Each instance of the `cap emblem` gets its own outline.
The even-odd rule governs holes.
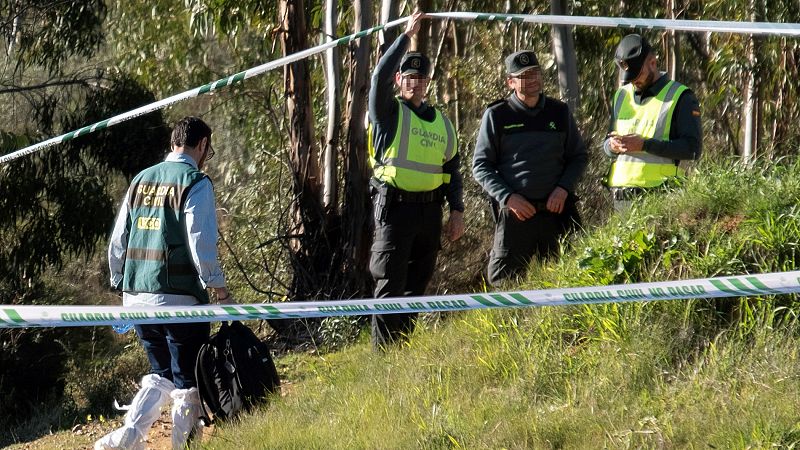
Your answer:
[[[419,58],[413,58],[412,60],[411,58],[410,64],[412,68],[419,69],[421,66],[421,59]]]
[[[520,64],[524,65],[528,65],[530,62],[529,56],[528,55],[523,53],[519,56],[519,60]]]

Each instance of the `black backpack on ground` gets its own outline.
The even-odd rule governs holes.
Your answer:
[[[212,423],[208,416],[209,409],[213,416],[213,421],[229,419],[240,412],[264,401],[268,394],[279,392],[280,380],[268,346],[263,342],[246,326],[237,320],[229,323],[223,322],[218,332],[210,337],[209,341],[202,346],[198,354],[195,371],[201,403],[208,406],[208,410],[203,406],[204,417],[201,418],[206,425]]]

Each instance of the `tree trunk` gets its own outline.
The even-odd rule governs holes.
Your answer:
[[[454,115],[454,124],[458,134],[461,130],[461,112],[462,106],[459,100],[459,94],[460,88],[458,75],[450,78],[450,82],[452,83],[453,101],[455,102]],[[452,43],[453,53],[458,61],[463,59],[463,46],[461,36],[455,23],[455,21],[451,22],[452,38]]]
[[[574,44],[571,27],[563,25],[553,25],[552,32],[553,51],[556,60],[558,71],[559,88],[561,97],[569,106],[574,113],[580,107],[580,95],[576,60]],[[551,0],[551,14],[556,15],[568,15],[566,0]]]
[[[319,291],[319,287],[325,284],[318,275],[324,273],[321,264],[326,258],[330,265],[330,253],[326,244],[324,213],[321,202],[321,179],[317,153],[313,141],[313,121],[310,95],[312,91],[306,62],[304,58],[285,67],[284,76],[287,111],[289,119],[290,165],[293,177],[291,223],[290,235],[300,236],[290,242],[291,263],[293,268],[293,278],[290,297],[296,300],[315,298]],[[279,12],[282,26],[281,41],[283,55],[289,55],[308,48],[306,20],[303,0],[281,0]]]
[[[394,0],[382,0],[381,7],[380,23],[385,25],[387,23],[397,19],[398,17],[398,3]],[[398,35],[399,31],[399,27],[395,27],[387,30],[381,30],[378,35],[379,47],[378,46],[379,53],[378,58],[382,55]],[[356,23],[358,23],[358,19],[356,19]]]
[[[326,51],[325,59],[326,67],[328,121],[324,162],[323,207],[330,214],[338,205],[337,167],[337,154],[339,143],[339,137],[341,125],[340,88],[340,61],[338,47],[332,47]],[[338,0],[326,0],[325,42],[330,42],[336,37],[338,6]]]
[[[349,274],[350,292],[354,295],[369,293],[372,287],[372,279],[368,271],[369,252],[373,227],[371,201],[368,192],[369,171],[365,124],[368,92],[371,38],[367,37],[355,41],[351,44],[352,54],[350,69],[350,90],[347,97],[347,145],[345,159],[344,202],[342,212],[342,226],[345,266],[343,272]],[[369,27],[373,16],[371,0],[354,0],[354,30],[361,30]]]
[[[410,50],[420,52],[429,56],[430,48],[430,40],[432,23],[434,20],[427,19],[421,21],[420,31],[413,37]],[[417,0],[417,8],[421,11],[426,12],[433,12],[433,2],[430,0]]]
[[[671,79],[676,80],[680,78],[681,64],[680,40],[678,35],[675,30],[671,30],[665,33],[666,49],[666,65],[667,71]],[[678,4],[681,0],[666,0],[666,9],[670,16],[673,20],[678,18],[678,14],[681,8]]]
[[[758,56],[762,46],[760,38],[750,35],[748,47],[748,64],[750,68],[745,83],[743,106],[743,128],[742,159],[744,164],[749,165],[753,162],[756,156],[759,133],[759,120],[761,105],[759,84],[760,80]],[[762,4],[760,0],[751,0],[751,21],[759,21],[763,14]]]

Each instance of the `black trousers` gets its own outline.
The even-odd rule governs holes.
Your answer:
[[[417,203],[397,203],[390,204],[383,219],[375,218],[375,235],[371,251],[370,270],[376,284],[374,294],[375,298],[414,296],[423,295],[434,271],[437,256],[441,246],[442,216],[442,206],[441,202]],[[382,348],[413,332],[416,314],[401,313],[395,314],[373,315],[372,320],[372,343],[375,348]]]
[[[493,285],[499,284],[504,279],[522,274],[526,271],[533,256],[544,258],[554,256],[558,250],[559,240],[568,232],[580,225],[580,218],[577,211],[575,199],[571,195],[564,204],[564,211],[560,214],[549,213],[542,207],[537,209],[537,213],[531,218],[525,221],[521,221],[505,207],[497,209],[494,240],[488,267],[488,280]]]

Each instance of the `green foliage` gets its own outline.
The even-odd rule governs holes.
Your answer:
[[[42,66],[52,75],[59,72],[68,58],[74,56],[91,57],[103,41],[102,24],[107,12],[106,2],[99,0],[74,2],[70,1],[56,2],[45,0],[20,2],[16,0],[0,0],[0,31],[7,45],[14,49],[18,68],[29,66]]]
[[[348,316],[336,316],[334,317],[327,317],[321,320],[318,333],[326,350],[332,351],[354,342],[362,331],[364,322],[363,318]]]
[[[455,314],[437,330],[418,330],[409,343],[384,355],[370,354],[365,343],[322,357],[305,356],[301,382],[287,396],[238,425],[224,426],[209,448],[259,447],[264,448],[395,448],[637,448],[707,446],[719,448],[743,448],[797,445],[798,385],[786,381],[799,377],[798,323],[794,296],[598,305],[511,311],[479,311]],[[733,273],[796,269],[793,253],[800,238],[795,202],[800,165],[794,162],[762,163],[747,171],[730,161],[706,161],[681,188],[648,196],[626,214],[588,232],[564,251],[561,261],[533,265],[528,286],[571,286],[592,283],[649,281]]]
[[[67,263],[86,263],[110,228],[121,191],[117,184],[123,176],[129,177],[161,158],[168,141],[168,133],[160,113],[143,116],[87,138],[80,138],[0,166],[0,206],[4,212],[0,217],[0,304],[96,304],[101,296],[68,294],[63,281],[54,285],[45,283],[42,276],[48,271],[58,272]],[[105,2],[28,2],[25,7],[16,11],[22,27],[19,31],[20,46],[3,65],[2,95],[10,107],[9,120],[0,131],[0,153],[4,154],[40,140],[42,135],[76,129],[153,101],[154,95],[129,77],[118,73],[100,83],[89,85],[90,76],[75,75],[68,63],[75,56],[90,57],[101,42],[100,24],[105,16]],[[0,329],[0,390],[4,393],[0,408],[0,429],[16,427],[48,405],[58,405],[54,414],[58,420],[75,413],[77,407],[65,393],[74,391],[67,380],[85,375],[89,369],[75,362],[81,359],[89,343],[104,348],[109,345],[110,336],[83,333],[80,329]],[[101,376],[94,376],[98,384],[87,390],[86,403],[100,402],[108,409],[108,396],[99,395],[102,386],[109,390],[117,386]],[[95,294],[100,286],[106,291],[107,275],[94,285]],[[22,77],[32,86],[14,86]],[[83,291],[93,292],[86,282]],[[12,435],[4,434],[3,439],[13,439]],[[52,90],[49,85],[65,87]]]
[[[584,270],[591,279],[601,284],[617,284],[627,280],[639,278],[637,271],[644,261],[654,248],[655,241],[654,234],[643,229],[634,227],[629,224],[628,228],[625,239],[617,235],[612,236],[610,245],[606,245],[599,248],[595,247],[586,248],[583,257],[579,263],[579,267]]]
[[[166,125],[161,111],[156,111],[109,128],[92,136],[82,136],[71,141],[70,145],[74,151],[80,151],[84,159],[97,170],[110,171],[131,178],[143,169],[161,161],[169,150],[170,128]],[[129,75],[118,73],[110,77],[111,88],[93,90],[89,92],[82,107],[70,115],[65,121],[64,128],[71,130],[79,128],[88,123],[95,123],[105,119],[156,101],[153,93],[146,89]]]

